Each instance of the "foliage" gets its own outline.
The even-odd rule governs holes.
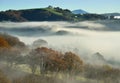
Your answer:
[[[9,48],[10,46],[8,42],[2,37],[0,35],[0,48]]]
[[[47,73],[48,71],[53,72],[66,72],[70,74],[71,72],[71,74],[75,74],[75,72],[78,73],[80,72],[82,68],[83,62],[77,55],[71,52],[66,52],[68,53],[63,54],[59,52],[45,47],[40,47],[42,48],[38,48],[34,50],[32,50],[28,56],[28,64],[29,64],[31,69],[33,73],[36,71],[37,66],[41,67],[40,68],[40,73],[43,74]]]
[[[25,47],[25,44],[22,42],[16,37],[6,34],[1,34],[0,32],[0,36],[4,38],[8,43],[9,45],[13,47],[13,46],[16,47]]]
[[[82,68],[83,64],[83,61],[75,54],[71,52],[66,52],[64,56],[64,60],[66,63],[68,73],[69,72],[73,74],[74,73],[78,73],[82,70],[83,66]]]

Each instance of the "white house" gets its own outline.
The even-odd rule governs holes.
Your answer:
[[[120,16],[114,16],[114,19],[120,19]]]

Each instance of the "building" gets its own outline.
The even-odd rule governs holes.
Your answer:
[[[120,19],[120,16],[114,16],[114,19]]]

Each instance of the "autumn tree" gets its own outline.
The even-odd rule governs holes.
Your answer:
[[[66,64],[64,60],[63,59],[63,54],[59,52],[55,51],[57,52],[54,52],[48,56],[48,60],[46,62],[46,68],[47,70],[52,72],[56,72],[56,74],[60,72],[62,72],[66,69],[66,65],[64,64]]]
[[[10,46],[6,40],[4,39],[5,38],[0,36],[0,48],[9,48]]]
[[[56,51],[45,47],[40,47],[42,48],[38,48],[36,49],[31,51],[28,57],[28,61],[30,61],[28,63],[30,66],[33,73],[35,72],[36,68],[36,66],[39,66],[40,70],[40,73],[43,74],[48,71],[54,72],[52,71],[56,72],[59,71],[64,68],[64,62],[63,64],[64,61],[62,59],[62,54]]]
[[[22,42],[16,37],[6,34],[1,34],[0,32],[0,36],[4,38],[8,43],[10,46],[15,47],[15,46],[18,47],[25,47],[25,44]]]
[[[66,63],[67,68],[66,71],[70,74],[75,74],[80,72],[81,71],[82,71],[83,66],[82,68],[83,64],[83,62],[80,58],[80,57],[75,54],[71,52],[66,52],[64,55],[64,60]]]
[[[40,69],[40,73],[42,74],[45,74],[47,71],[59,73],[60,72],[68,72],[69,74],[78,73],[80,72],[82,68],[83,62],[77,55],[71,52],[67,52],[64,54],[63,54],[59,52],[45,47],[40,47],[42,48],[38,48],[34,50],[32,50],[28,56],[28,62],[29,60],[28,64],[29,64],[32,71],[34,73],[38,65]]]
[[[10,48],[10,46],[6,40],[2,37],[0,35],[0,61],[3,61],[4,59],[4,55],[6,52],[4,51]]]

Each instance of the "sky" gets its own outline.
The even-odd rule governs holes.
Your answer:
[[[46,7],[50,5],[56,7],[60,7],[66,9],[74,10],[78,9],[82,9],[88,12],[93,13],[108,13],[119,12],[120,14],[120,0],[0,0],[0,11],[4,11],[6,10],[13,9],[17,10],[22,9],[39,8],[43,8]]]

